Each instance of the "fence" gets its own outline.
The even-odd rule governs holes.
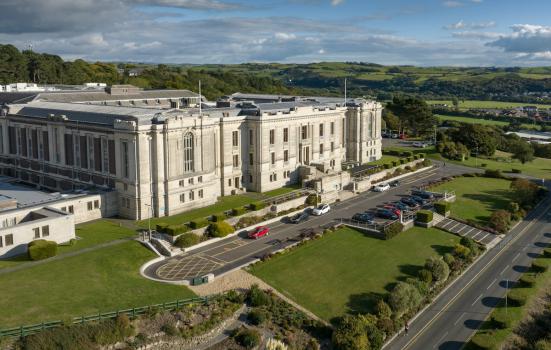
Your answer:
[[[146,306],[103,313],[99,313],[94,315],[75,317],[72,320],[72,324],[81,324],[94,321],[99,321],[109,319],[113,319],[121,315],[126,315],[132,318],[145,314],[153,310],[172,311],[186,305],[201,303],[208,303],[209,297],[197,297],[193,298],[180,300],[159,304],[154,304]],[[21,326],[7,329],[0,329],[0,338],[5,337],[23,337],[41,332],[45,330],[62,326],[67,324],[66,322],[60,320],[56,321],[44,322],[38,324]]]
[[[307,195],[311,192],[310,191],[302,189],[298,189],[291,192],[273,197],[262,200],[265,204],[270,205],[275,205],[294,199],[299,198]]]

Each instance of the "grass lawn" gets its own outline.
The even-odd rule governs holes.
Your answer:
[[[129,241],[118,245],[47,263],[16,272],[0,275],[0,285],[2,289],[2,298],[0,298],[0,328],[15,326],[43,321],[64,319],[70,317],[109,311],[170,301],[195,296],[187,287],[150,281],[139,275],[139,266],[156,256],[136,241]]]
[[[456,116],[443,115],[435,114],[436,117],[441,121],[446,120],[472,124],[490,125],[505,126],[510,124],[509,122],[496,120],[482,119],[466,117]],[[539,126],[531,124],[522,124],[521,127],[523,129],[535,130],[539,130]]]
[[[449,252],[458,241],[458,237],[437,229],[424,229],[415,227],[388,241],[372,238],[350,228],[344,228],[312,242],[252,267],[252,273],[259,277],[284,294],[324,319],[329,320],[349,312],[367,312],[372,311],[374,300],[380,295],[388,292],[396,281],[416,274],[428,257]]]
[[[395,160],[399,160],[401,158],[396,156],[390,155],[383,155],[380,159],[372,162],[367,163],[367,165],[378,165],[388,163]]]
[[[539,104],[528,103],[514,102],[492,101],[471,100],[467,100],[463,101],[459,100],[459,108],[462,109],[485,108],[505,108],[503,109],[512,108],[526,106],[536,106],[539,108],[545,108],[543,109],[551,108],[551,105]],[[437,104],[446,104],[449,106],[453,106],[451,100],[430,100],[426,102],[430,105]]]
[[[218,202],[212,205],[188,211],[167,217],[163,217],[151,219],[152,226],[158,223],[177,224],[182,224],[198,218],[202,218],[214,214],[252,203],[256,201],[266,199],[288,193],[300,188],[300,186],[286,186],[284,187],[262,193],[252,192],[239,195],[235,195],[219,197]],[[137,223],[140,227],[148,227],[148,220],[143,220]]]
[[[509,202],[514,200],[512,191],[510,189],[510,180],[478,177],[459,177],[447,183],[432,188],[432,190],[441,192],[454,190],[457,196],[456,202],[452,204],[452,215],[459,217],[466,220],[472,220],[486,226],[493,211],[500,209],[506,209]]]

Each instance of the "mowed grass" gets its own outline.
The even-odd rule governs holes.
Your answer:
[[[351,312],[372,312],[376,298],[388,292],[397,281],[415,275],[428,257],[449,252],[458,241],[458,237],[437,229],[425,229],[415,227],[388,241],[372,238],[350,228],[344,228],[319,239],[262,263],[253,266],[251,270],[253,274],[259,277],[290,298],[327,321]]]
[[[186,287],[150,281],[139,274],[139,269],[142,264],[157,256],[134,240],[120,244],[60,260],[46,263],[15,272],[0,275],[1,296],[0,303],[0,329],[3,328],[51,320],[58,320],[78,316],[111,311],[192,297],[195,295]]]
[[[467,220],[472,220],[483,225],[487,225],[491,215],[495,210],[502,209],[506,209],[509,203],[514,200],[513,193],[510,188],[511,181],[502,179],[487,178],[481,177],[458,177],[447,183],[432,188],[431,190],[439,192],[450,191],[455,191],[457,197],[455,202],[452,205],[452,215]]]
[[[475,124],[487,125],[498,126],[506,126],[510,124],[509,122],[496,120],[492,120],[479,118],[475,118],[456,116],[442,115],[436,114],[435,116],[441,121],[452,121],[464,123]],[[522,129],[536,130],[540,129],[538,125],[530,124],[521,124]]]
[[[399,160],[401,158],[396,156],[390,155],[383,155],[380,159],[367,163],[367,165],[378,165],[382,164],[389,163],[395,160]]]

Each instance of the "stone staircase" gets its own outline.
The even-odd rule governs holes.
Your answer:
[[[441,229],[451,233],[456,234],[462,237],[467,237],[472,239],[478,243],[485,245],[489,249],[496,245],[501,239],[501,237],[493,233],[479,229],[464,223],[458,221],[451,218],[447,218],[435,212],[433,216],[434,220],[434,226]]]

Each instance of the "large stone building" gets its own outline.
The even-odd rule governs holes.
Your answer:
[[[145,91],[131,86],[113,86],[101,91],[44,92],[25,95],[0,94],[0,103],[4,102],[0,123],[0,162],[2,173],[41,188],[64,191],[94,188],[116,189],[120,216],[140,220],[152,216],[165,216],[214,203],[219,196],[248,191],[266,191],[301,181],[306,168],[320,176],[338,174],[344,161],[359,164],[381,158],[381,105],[373,101],[310,97],[234,94],[221,100],[214,106],[200,108],[200,95],[184,90]]]

